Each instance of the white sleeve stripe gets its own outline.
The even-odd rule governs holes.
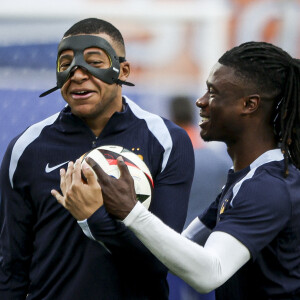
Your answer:
[[[168,162],[173,145],[172,139],[168,129],[164,122],[162,118],[157,115],[151,113],[146,111],[141,108],[135,103],[125,96],[123,96],[130,107],[135,116],[140,119],[144,119],[149,129],[156,138],[160,144],[161,144],[165,151],[163,157],[162,168],[161,173],[164,170]]]
[[[204,225],[205,224],[201,222],[197,216],[181,234],[183,236],[197,243],[198,244],[203,246],[207,240],[208,236],[210,235],[212,231]]]
[[[87,220],[86,218],[85,220],[79,221],[77,221],[78,224],[81,228],[85,235],[91,239],[95,240],[96,242],[96,240],[92,234],[88,225]]]
[[[106,250],[107,251],[111,254],[110,250],[106,247],[104,243],[99,240],[96,240],[92,234],[88,224],[87,219],[81,221],[77,221],[78,224],[81,228],[84,234],[89,238],[95,241],[96,241],[103,246]]]
[[[233,201],[240,189],[243,182],[247,180],[252,178],[257,168],[269,162],[274,161],[279,161],[283,160],[283,155],[280,149],[274,149],[268,151],[264,153],[260,156],[253,162],[252,162],[250,166],[250,170],[245,177],[244,177],[238,182],[237,182],[233,188],[233,195],[230,203],[233,208]]]
[[[199,233],[205,226],[200,220],[197,216],[188,226],[181,234],[191,240],[193,240],[193,237]]]
[[[13,179],[14,173],[17,167],[18,162],[24,151],[40,134],[44,127],[45,127],[54,123],[54,122],[57,118],[59,114],[60,113],[57,113],[53,115],[44,120],[29,127],[19,138],[16,142],[12,150],[11,159],[9,169],[9,176],[11,185],[13,188]]]

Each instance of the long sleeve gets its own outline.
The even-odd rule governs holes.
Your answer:
[[[250,252],[245,246],[232,236],[222,232],[213,232],[209,237],[204,247],[199,245],[179,234],[164,224],[156,217],[145,209],[141,204],[138,203],[124,221],[124,222],[156,257],[168,267],[170,271],[184,280],[199,292],[206,293],[218,287],[228,279],[241,267],[250,259]]]
[[[33,247],[32,236],[32,227],[33,215],[31,205],[29,199],[23,194],[21,190],[14,189],[11,185],[9,178],[9,173],[10,151],[7,151],[2,163],[1,170],[1,199],[0,222],[1,229],[0,240],[0,299],[25,299],[28,292],[29,282],[29,271]]]
[[[88,220],[77,222],[88,237],[101,243],[106,250],[118,260],[119,266],[125,270],[128,268],[134,269],[136,273],[140,269],[142,274],[146,268],[149,276],[157,275],[158,273],[165,274],[166,269],[152,254],[123,223],[112,218],[106,211],[104,207],[100,207]],[[133,265],[132,261],[136,262]]]

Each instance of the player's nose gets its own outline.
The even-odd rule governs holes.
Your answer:
[[[205,93],[204,95],[196,100],[196,106],[200,108],[203,108],[207,106],[208,104],[208,93]]]
[[[84,68],[78,66],[74,66],[71,71],[70,74],[70,78],[75,81],[77,80],[81,80],[87,78],[88,78],[89,74],[88,76],[88,71]]]

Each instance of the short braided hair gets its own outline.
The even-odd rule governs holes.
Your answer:
[[[274,115],[272,116],[275,135],[278,141],[285,160],[285,176],[288,176],[288,164],[290,162],[300,169],[300,61],[292,57],[285,51],[278,47],[266,42],[247,42],[235,47],[228,51],[219,59],[219,63],[233,68],[250,83],[254,84],[260,94],[270,98],[273,102],[273,111]]]

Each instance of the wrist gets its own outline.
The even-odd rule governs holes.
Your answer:
[[[116,218],[122,221],[128,216],[135,206],[138,201],[135,200],[132,204],[131,202],[129,206],[128,204],[125,209],[124,207],[122,210],[116,210],[116,211],[112,213]]]
[[[148,211],[143,205],[141,202],[137,201],[135,205],[130,212],[122,221],[126,226],[129,226],[134,223],[136,219],[139,215],[145,211],[148,212]]]

